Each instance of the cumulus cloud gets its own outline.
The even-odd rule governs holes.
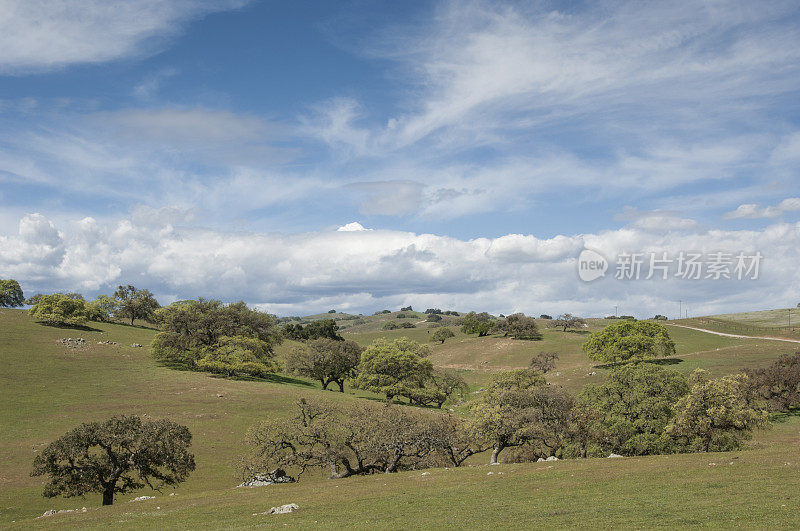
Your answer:
[[[47,1],[39,0],[1,0],[0,6],[0,73],[15,74],[51,70],[74,64],[99,63],[121,58],[156,52],[165,39],[177,33],[184,22],[211,12],[237,8],[246,4],[247,0],[224,0],[213,2],[202,0],[84,0],[77,2],[66,0]]]
[[[520,234],[465,240],[444,236],[388,230],[349,230],[288,234],[220,231],[176,227],[166,222],[160,226],[131,219],[103,224],[89,217],[58,227],[39,213],[23,217],[16,234],[0,237],[0,275],[19,279],[26,291],[81,289],[88,295],[112,289],[117,283],[131,283],[151,289],[165,300],[202,296],[233,300],[242,299],[274,312],[298,314],[331,307],[360,312],[407,304],[500,312],[523,311],[530,314],[570,312],[597,316],[609,314],[614,305],[641,316],[658,313],[671,315],[673,302],[680,297],[699,313],[754,309],[792,303],[800,294],[800,275],[796,266],[796,249],[800,247],[800,224],[777,224],[758,231],[690,230],[657,234],[632,226],[600,233],[544,238]],[[583,248],[592,248],[612,261],[620,252],[667,253],[674,258],[681,251],[763,253],[759,280],[684,280],[679,278],[623,281],[613,278],[613,265],[606,278],[592,283],[581,283],[576,273],[576,257]]]

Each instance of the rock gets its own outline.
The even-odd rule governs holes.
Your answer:
[[[253,516],[264,515],[283,514],[290,513],[294,511],[299,509],[299,505],[292,503],[284,505],[277,507],[272,507],[269,511],[260,513],[253,513]]]
[[[495,473],[493,472],[488,472],[487,475],[492,475]]]
[[[623,456],[618,454],[612,453],[607,457],[610,458],[622,458]]]
[[[142,347],[142,345],[137,343],[134,343],[129,346],[133,347],[137,347],[135,348]]]
[[[51,509],[51,510],[46,511],[39,517],[36,518],[42,518],[49,517],[58,513],[57,512],[55,509]]]
[[[560,459],[555,456],[550,456],[546,458],[545,461],[557,461]]]
[[[249,479],[237,486],[240,487],[260,487],[274,484],[285,483],[291,483],[295,482],[295,478],[288,476],[283,469],[278,468],[267,474],[255,474]]]
[[[494,462],[496,463],[490,463],[490,466],[496,466],[501,464],[498,462]]]
[[[594,371],[593,371],[589,373],[588,372],[587,376],[595,376],[597,373]]]
[[[425,472],[420,475],[424,476],[428,476],[431,475],[430,472]]]
[[[136,502],[148,500],[153,499],[156,497],[154,496],[141,496],[133,499],[128,502]]]
[[[545,458],[539,457],[541,458],[538,458],[536,462],[545,462]]]

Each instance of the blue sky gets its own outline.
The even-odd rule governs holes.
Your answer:
[[[335,307],[358,312],[409,304],[509,312],[606,314],[615,305],[646,315],[685,297],[699,313],[793,305],[800,299],[796,249],[800,240],[800,9],[795,2],[449,2],[87,1],[76,4],[0,0],[0,276],[14,276],[27,291],[78,289],[92,296],[125,281],[152,288],[163,300],[205,295],[244,300],[278,313],[304,313]],[[748,283],[622,283],[607,279],[583,286],[575,275],[575,256],[590,244],[610,258],[622,251],[761,251],[765,257],[762,279]],[[368,231],[336,231],[351,222]]]

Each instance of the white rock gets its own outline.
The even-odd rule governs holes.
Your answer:
[[[607,457],[610,458],[622,458],[623,456],[618,454],[612,453]]]
[[[557,461],[560,459],[555,456],[548,456],[545,461]]]
[[[294,511],[299,509],[299,505],[292,503],[284,505],[277,507],[273,507],[266,513],[261,514],[283,514],[290,513]]]
[[[538,458],[536,462],[544,462],[545,460],[545,459],[541,457],[539,458]]]
[[[429,476],[430,474],[430,472],[425,472],[420,475],[424,476]]]
[[[129,501],[132,502],[136,502],[148,500],[156,498],[153,496],[139,496]]]

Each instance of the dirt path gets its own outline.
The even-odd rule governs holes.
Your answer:
[[[680,327],[726,337],[749,339],[757,339],[781,341],[796,343],[800,343],[800,340],[784,338],[761,336],[752,336],[731,334],[683,325],[673,324],[667,324],[670,326]]]

